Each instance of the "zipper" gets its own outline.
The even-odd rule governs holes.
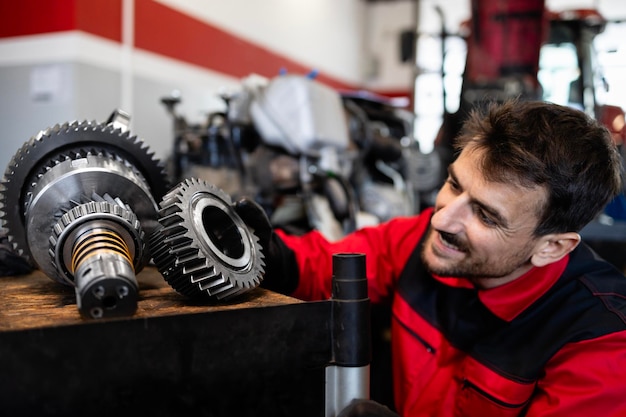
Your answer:
[[[527,405],[528,399],[522,403],[518,404],[513,404],[505,402],[499,399],[488,393],[467,379],[465,377],[462,382],[462,389],[471,389],[475,391],[479,394],[484,397],[488,400],[500,406],[512,409],[517,409],[522,408],[526,403]]]
[[[410,328],[404,323],[394,314],[392,314],[392,316],[397,323],[399,324],[419,342],[423,345],[428,353],[435,354],[437,350],[413,330]]]

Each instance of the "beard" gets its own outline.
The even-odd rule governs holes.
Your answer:
[[[428,272],[437,276],[473,279],[498,279],[508,276],[521,268],[530,264],[532,241],[528,243],[522,248],[517,250],[504,248],[499,254],[479,254],[474,251],[471,244],[460,236],[439,231],[429,228],[420,253],[421,259]],[[466,255],[461,259],[445,259],[436,255],[432,250],[433,239],[440,239]]]

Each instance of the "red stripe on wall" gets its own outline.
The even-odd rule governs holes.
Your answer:
[[[277,76],[282,69],[290,73],[306,74],[311,71],[311,67],[306,67],[288,58],[201,21],[156,2],[149,0],[135,0],[136,11],[135,46],[142,49],[240,78],[255,73],[269,77]],[[318,80],[334,88],[355,88],[355,87],[319,73]]]
[[[289,58],[227,32],[193,17],[151,0],[135,0],[135,47],[238,78],[254,73],[269,77],[275,76],[282,70],[298,74],[309,74],[312,69]],[[122,0],[20,0],[11,1],[1,0],[0,5],[0,38],[79,30],[121,43]],[[354,90],[360,87],[319,72],[315,79],[333,88],[344,90]]]
[[[76,30],[80,30],[115,41],[121,41],[121,0],[4,0],[0,4],[0,38],[31,35]]]
[[[122,0],[76,0],[76,29],[80,30],[118,42],[122,41]]]
[[[75,29],[75,0],[31,0],[9,1],[4,0],[0,2],[0,37],[8,37],[28,35],[71,30]]]

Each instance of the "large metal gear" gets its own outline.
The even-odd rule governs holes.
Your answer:
[[[101,159],[106,166],[106,160],[117,158],[125,162],[116,165],[126,165],[132,167],[128,170],[141,175],[154,199],[159,200],[169,188],[163,165],[155,158],[143,141],[120,128],[116,128],[114,123],[98,123],[92,121],[66,123],[49,128],[34,136],[21,147],[9,162],[2,180],[0,200],[1,209],[0,218],[14,249],[29,262],[33,262],[31,250],[26,240],[26,215],[35,193],[34,188],[41,184],[43,177],[50,177],[47,173],[57,165],[68,160],[73,164],[89,155],[102,154]],[[104,195],[111,187],[104,181],[96,181],[95,188],[107,188],[98,194]],[[137,212],[138,218],[146,217]]]
[[[262,280],[264,269],[263,256],[258,237],[248,229],[233,207],[230,197],[220,189],[199,179],[192,178],[185,180],[167,194],[160,203],[159,220],[161,227],[151,236],[150,245],[154,263],[169,284],[178,292],[189,297],[213,300],[226,300],[242,294],[258,286]]]
[[[76,286],[77,301],[81,314],[95,318],[131,314],[136,308],[136,283],[135,274],[150,260],[149,251],[140,235],[152,233],[158,225],[156,200],[161,198],[169,188],[163,167],[143,142],[127,131],[128,115],[116,110],[105,124],[86,121],[57,125],[41,132],[28,141],[18,150],[9,163],[1,183],[0,216],[9,241],[17,253],[56,281]],[[94,294],[102,297],[84,304]],[[105,244],[107,239],[112,239],[117,243]],[[97,271],[101,274],[96,279],[93,274]],[[88,252],[82,244],[91,248]]]

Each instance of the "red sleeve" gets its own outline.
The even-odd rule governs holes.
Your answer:
[[[306,300],[321,300],[331,298],[332,255],[338,253],[363,253],[366,257],[366,270],[369,287],[369,296],[372,302],[377,303],[388,297],[408,258],[414,249],[429,223],[432,210],[427,210],[418,216],[397,218],[375,227],[369,227],[361,229],[336,242],[329,242],[320,232],[314,231],[299,237],[287,235],[281,231],[277,231],[286,244],[295,252],[299,268],[299,284],[292,296]]]
[[[545,368],[546,374],[538,383],[539,394],[534,397],[526,416],[531,417],[566,416],[576,416],[619,417],[626,416],[626,330],[590,340],[570,344],[566,346],[554,356]]]

